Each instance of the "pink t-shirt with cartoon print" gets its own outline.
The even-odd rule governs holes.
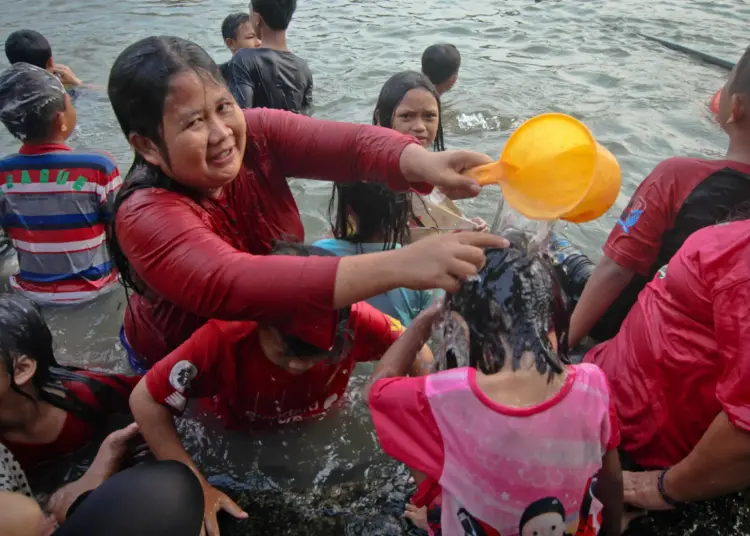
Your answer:
[[[566,383],[554,397],[536,406],[521,409],[503,406],[491,401],[476,385],[476,370],[469,368],[454,369],[423,377],[382,379],[373,384],[369,401],[373,421],[383,449],[390,455],[438,482],[443,488],[441,525],[444,535],[521,536],[562,536],[576,533],[582,506],[586,517],[596,519],[602,505],[588,493],[589,482],[601,467],[603,454],[619,445],[619,433],[606,379],[599,367],[583,364],[568,367]]]

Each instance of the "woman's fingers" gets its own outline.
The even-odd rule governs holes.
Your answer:
[[[477,266],[472,263],[457,259],[454,259],[450,264],[448,268],[449,274],[459,280],[464,280],[474,276],[477,274],[478,270]]]
[[[220,536],[220,532],[218,526],[216,512],[212,510],[211,512],[206,512],[204,517],[204,521],[206,536]]]
[[[509,242],[501,236],[473,231],[468,232],[461,232],[451,236],[463,244],[483,248],[505,248],[509,246]]]
[[[250,516],[244,511],[231,499],[228,496],[224,495],[220,500],[219,504],[222,510],[227,512],[234,517],[238,519],[246,519]]]

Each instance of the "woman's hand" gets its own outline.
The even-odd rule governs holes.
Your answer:
[[[486,221],[479,217],[474,217],[476,218],[471,218],[471,222],[475,224],[475,231],[485,233],[489,232],[489,226]]]
[[[448,235],[435,235],[422,239],[394,252],[398,257],[397,265],[390,267],[398,273],[399,285],[415,290],[441,288],[449,292],[456,292],[460,287],[461,281],[475,275],[485,262],[484,248],[503,248],[509,245],[504,238],[486,233],[470,232],[462,232]]]
[[[219,511],[224,510],[237,519],[248,519],[248,514],[241,509],[235,502],[226,495],[212,486],[201,477],[201,483],[204,495],[204,526],[201,532],[201,536],[219,536],[220,532],[218,527],[217,516]]]
[[[658,488],[658,479],[662,471],[635,472],[623,471],[624,500],[626,504],[639,508],[652,511],[667,510],[674,508],[665,502]]]
[[[440,187],[441,191],[451,199],[457,199],[476,196],[481,190],[481,186],[472,178],[461,174],[474,167],[490,163],[492,159],[486,155],[466,150],[431,152],[416,144],[406,146],[401,155],[400,168],[408,182],[425,182]]]

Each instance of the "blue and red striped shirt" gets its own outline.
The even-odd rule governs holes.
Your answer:
[[[45,145],[23,145],[18,153],[0,159],[0,221],[17,250],[19,271],[11,277],[11,286],[35,301],[44,304],[65,304],[85,302],[114,287],[118,277],[106,247],[106,225],[112,220],[114,197],[121,184],[120,174],[113,158],[105,153],[73,150],[65,145],[49,144]]]

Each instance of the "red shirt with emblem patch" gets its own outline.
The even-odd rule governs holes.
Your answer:
[[[399,322],[385,315],[366,303],[353,304],[347,328],[353,337],[351,351],[338,362],[323,361],[302,374],[293,374],[273,364],[262,352],[258,334],[258,324],[254,322],[212,320],[195,332],[191,338],[155,365],[145,376],[146,386],[153,399],[179,414],[184,410],[187,399],[211,397],[211,408],[230,427],[246,424],[263,427],[296,422],[321,415],[341,400],[347,388],[352,371],[357,362],[378,360],[404,329]]]
[[[696,158],[676,157],[661,162],[639,186],[611,232],[603,248],[604,254],[621,266],[635,272],[634,277],[590,333],[597,340],[606,340],[615,336],[628,313],[635,303],[639,294],[660,268],[668,263],[690,235],[701,229],[730,219],[737,210],[750,201],[750,165],[728,160],[708,160]]]
[[[704,228],[691,236],[669,263],[642,292],[616,337],[591,349],[584,361],[597,364],[607,374],[621,429],[621,447],[640,465],[647,468],[669,467],[679,462],[691,452],[718,414],[723,411],[735,426],[750,432],[750,363],[746,356],[750,341],[750,220]]]

